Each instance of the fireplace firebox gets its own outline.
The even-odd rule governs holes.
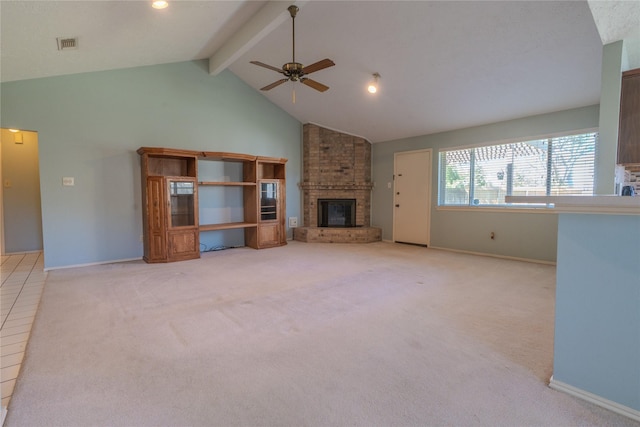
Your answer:
[[[318,227],[355,227],[356,211],[356,199],[318,199]]]

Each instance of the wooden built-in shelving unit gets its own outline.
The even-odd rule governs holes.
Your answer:
[[[199,233],[236,229],[244,229],[245,245],[257,249],[286,245],[285,212],[285,167],[287,159],[223,152],[205,152],[148,147],[142,147],[137,151],[141,158],[142,185],[143,189],[144,259],[148,262],[167,262],[200,257]],[[243,214],[244,220],[200,225],[198,211],[198,187],[238,188],[242,190]],[[232,162],[241,164],[243,181],[226,181],[198,180],[198,161]]]

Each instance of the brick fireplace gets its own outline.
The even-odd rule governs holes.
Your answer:
[[[371,145],[367,140],[328,129],[312,124],[304,124],[303,129],[303,179],[299,186],[303,192],[303,227],[294,228],[294,240],[306,242],[329,242],[334,243],[371,242],[381,240],[381,229],[370,226],[371,191],[373,186],[371,179]],[[326,215],[327,207],[322,205],[322,201],[332,201],[338,210],[336,218],[349,217],[349,222],[347,226],[339,220],[328,221],[322,218]],[[348,208],[348,215],[344,211],[345,202],[355,200],[354,206]]]

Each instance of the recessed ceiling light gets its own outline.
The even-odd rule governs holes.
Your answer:
[[[156,9],[164,9],[164,8],[168,7],[169,4],[168,1],[164,0],[154,0],[152,3],[152,7]]]

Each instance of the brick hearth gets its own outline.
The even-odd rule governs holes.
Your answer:
[[[303,191],[303,220],[304,226],[294,229],[294,240],[306,242],[330,242],[341,243],[360,242],[364,243],[381,240],[381,229],[370,226],[370,212],[372,183],[371,178],[371,146],[368,140],[306,123],[303,127],[303,180],[299,186]],[[318,199],[356,199],[356,227],[318,227]]]

